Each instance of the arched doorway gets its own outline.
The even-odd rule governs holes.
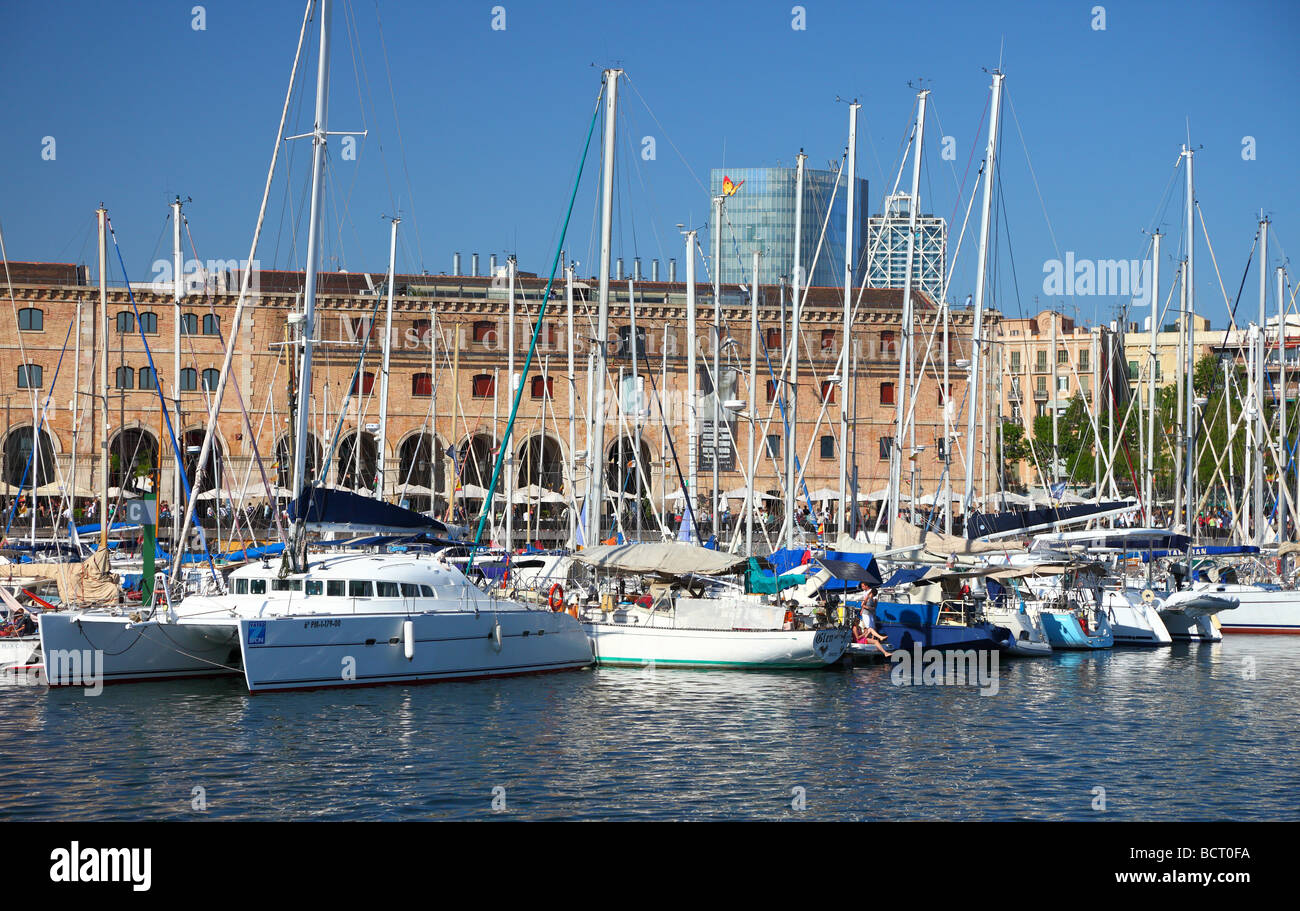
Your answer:
[[[40,460],[32,459],[33,445],[32,427],[11,429],[6,437],[3,455],[3,475],[5,483],[14,488],[21,486],[29,491],[33,485],[34,479],[42,485],[54,481],[54,453],[51,438],[45,430],[39,431],[40,445]]]
[[[648,481],[652,476],[653,469],[648,446],[643,440],[640,447],[640,466],[637,462],[635,441],[623,435],[608,448],[606,456],[606,487],[608,501],[620,505],[624,531],[644,530],[654,521],[648,510],[653,508],[648,501],[649,491]],[[609,515],[610,506],[606,503],[605,514]]]
[[[545,489],[557,492],[563,490],[564,482],[563,460],[560,444],[552,438],[544,435],[537,435],[528,439],[519,447],[516,458],[518,466],[518,486],[536,485]]]
[[[158,467],[158,445],[154,436],[147,431],[136,428],[127,428],[116,433],[111,439],[109,449],[110,471],[110,486],[138,491],[137,480],[148,475]]]
[[[338,484],[347,489],[373,491],[377,474],[377,444],[374,436],[367,432],[358,433],[354,431],[342,439],[338,449],[338,465],[336,475]]]
[[[190,486],[192,496],[215,488],[221,477],[224,456],[220,442],[214,438],[207,462],[202,473],[203,478],[196,488],[195,483],[196,470],[205,434],[203,430],[194,429],[185,433],[182,438],[186,476]]]
[[[392,483],[395,495],[402,499],[404,487],[421,487],[434,491],[435,497],[422,493],[405,493],[409,508],[424,511],[437,508],[445,503],[445,453],[435,437],[428,433],[416,433],[406,438],[399,447],[398,472]],[[442,502],[433,503],[435,498]]]
[[[276,443],[276,486],[291,490],[293,482],[294,454],[291,436],[285,435]],[[304,483],[308,483],[316,479],[322,454],[320,444],[314,435],[309,433],[308,440]]]

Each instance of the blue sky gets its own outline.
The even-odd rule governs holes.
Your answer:
[[[790,163],[801,147],[816,167],[842,155],[848,112],[837,96],[863,102],[858,173],[870,180],[874,211],[889,182],[912,115],[918,78],[932,90],[922,207],[949,218],[954,242],[969,197],[956,196],[972,147],[982,156],[989,73],[1002,57],[1008,102],[1003,129],[996,305],[1009,315],[1033,312],[1046,261],[1071,250],[1079,259],[1136,259],[1145,253],[1144,229],[1161,224],[1171,265],[1182,222],[1181,176],[1164,197],[1190,122],[1200,202],[1228,294],[1236,295],[1261,206],[1275,221],[1274,265],[1298,236],[1300,132],[1294,95],[1299,80],[1300,5],[1288,2],[1105,3],[1105,30],[1093,29],[1095,2],[804,3],[806,30],[793,29],[792,2],[411,3],[336,2],[330,128],[371,130],[351,162],[332,152],[325,266],[382,272],[387,265],[387,213],[403,212],[399,270],[449,271],[453,252],[518,253],[522,270],[547,271],[604,65],[625,67],[621,154],[655,136],[656,160],[637,160],[621,176],[615,254],[682,259],[677,223],[706,226],[708,169]],[[109,209],[133,279],[148,279],[153,260],[170,255],[166,204],[177,192],[184,197],[199,258],[246,258],[302,14],[299,2],[208,2],[204,30],[192,28],[194,2],[21,4],[5,0],[0,11],[8,41],[1,66],[8,123],[0,139],[0,212],[10,259],[94,262],[93,211],[101,199]],[[309,145],[296,141],[276,182],[259,257],[264,267],[300,267]],[[596,156],[592,156],[566,244],[587,274],[595,269]],[[1197,299],[1218,328],[1228,313],[1203,239],[1197,239]],[[961,302],[974,284],[973,218],[950,295]],[[1115,298],[1068,298],[1065,308],[1086,321],[1111,318]],[[312,104],[310,78],[300,84],[288,133],[306,130]],[[1256,279],[1251,278],[1239,313],[1255,313]],[[957,161],[939,157],[943,135],[953,136]],[[506,29],[492,30],[494,5],[504,6]],[[46,136],[55,138],[55,160],[41,158]],[[1241,157],[1246,136],[1255,138],[1255,160]]]

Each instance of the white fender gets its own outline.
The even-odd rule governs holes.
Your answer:
[[[499,621],[494,621],[494,625],[491,634],[491,641],[496,651],[500,652],[502,649],[502,633]]]
[[[404,653],[408,662],[414,658],[415,644],[413,624],[412,620],[408,619],[403,622],[403,631]]]

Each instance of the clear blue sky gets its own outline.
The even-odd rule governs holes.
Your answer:
[[[807,28],[792,29],[792,2],[564,3],[505,0],[506,29],[492,30],[493,3],[336,2],[330,128],[371,130],[355,161],[342,161],[334,139],[326,267],[385,271],[389,231],[381,216],[399,208],[405,217],[399,270],[448,271],[453,253],[517,252],[523,270],[546,272],[604,65],[624,66],[636,88],[622,93],[627,137],[655,136],[658,156],[622,173],[615,248],[627,257],[682,257],[676,224],[706,225],[708,169],[790,163],[802,146],[816,167],[838,158],[846,142],[847,108],[835,96],[863,101],[859,166],[878,208],[908,128],[918,78],[932,90],[923,207],[949,218],[954,242],[965,207],[955,192],[973,146],[983,150],[989,77],[1001,54],[1008,99],[1001,152],[1004,210],[995,305],[1010,315],[1032,312],[1046,262],[1060,251],[1095,260],[1141,257],[1147,229],[1159,218],[1173,252],[1181,226],[1181,183],[1161,203],[1189,123],[1196,156],[1197,190],[1229,295],[1235,295],[1261,206],[1275,219],[1274,263],[1300,235],[1300,129],[1296,114],[1300,5],[1290,2],[1105,3],[1105,30],[1093,29],[1095,2],[804,3]],[[22,4],[3,2],[5,129],[0,137],[0,211],[10,258],[93,263],[93,209],[106,203],[134,280],[149,279],[151,262],[170,253],[166,203],[183,195],[200,258],[246,258],[302,13],[300,2],[207,2],[205,30],[192,29],[194,2]],[[260,259],[264,267],[301,267],[308,151],[299,141],[273,192]],[[577,205],[568,248],[592,272],[597,171],[594,156]],[[1198,299],[1218,328],[1227,312],[1203,240],[1198,248]],[[950,296],[961,302],[973,285],[973,220]],[[1066,302],[1086,321],[1110,318],[1114,299],[1080,296]],[[306,130],[312,105],[309,79],[296,97],[289,133]],[[958,161],[943,161],[938,140],[953,136]],[[1255,279],[1250,279],[1241,312],[1255,312]],[[1244,136],[1255,138],[1256,160],[1242,160]],[[55,137],[55,160],[41,158],[46,136]],[[1046,218],[1026,162],[1027,149],[1046,207]]]

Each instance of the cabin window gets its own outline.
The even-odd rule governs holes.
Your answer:
[[[417,584],[405,583],[401,583],[402,596],[405,598],[414,598],[420,596],[420,586]]]
[[[249,592],[252,594],[265,594],[266,590],[266,579],[251,579],[249,582]]]
[[[43,331],[43,311],[35,308],[25,308],[19,310],[18,317],[19,322],[17,327],[22,331]]]
[[[433,598],[435,595],[433,587],[429,585],[421,585],[420,587],[421,593],[423,597]]]
[[[332,597],[346,597],[346,583],[342,580],[327,580],[326,585],[326,595]]]
[[[248,594],[248,579],[235,579],[233,582],[233,593],[238,594]]]
[[[303,584],[301,579],[277,579],[272,580],[272,591],[302,591]]]
[[[366,598],[373,597],[373,587],[371,582],[367,580],[350,580],[348,583],[349,596],[355,598],[359,597]]]
[[[306,591],[304,592],[309,596],[318,596],[322,594],[323,590],[323,582],[320,580],[307,580],[305,586]]]
[[[383,598],[395,598],[400,597],[400,584],[395,582],[383,581],[378,581],[374,584],[377,586],[377,596]]]

